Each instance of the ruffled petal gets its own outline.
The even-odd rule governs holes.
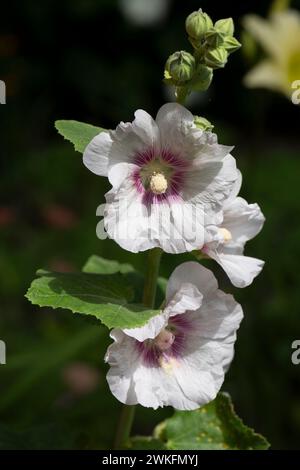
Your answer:
[[[194,204],[203,206],[206,216],[206,223],[208,223],[210,214],[214,217],[222,208],[224,202],[229,196],[234,187],[235,183],[239,177],[239,173],[236,167],[236,160],[229,154],[221,161],[202,162],[192,168],[192,169],[188,174],[186,180],[186,185],[183,197],[185,201],[189,201]]]
[[[264,261],[251,257],[241,255],[237,254],[228,254],[223,252],[219,252],[215,250],[210,250],[206,253],[222,266],[222,267],[228,276],[233,285],[237,287],[242,288],[249,286],[253,281],[253,280],[262,270],[264,265]]]
[[[112,145],[112,140],[108,132],[102,132],[94,137],[90,143],[86,147],[83,154],[83,162],[86,167],[91,171],[96,174],[102,176],[107,176],[109,159],[110,154]]]
[[[216,279],[213,273],[198,263],[190,261],[192,262],[187,262],[180,265],[174,270],[169,279],[166,292],[166,297],[167,303],[173,297],[180,288],[182,284],[187,283],[194,284],[204,297],[213,294],[218,288],[218,284]]]
[[[137,397],[133,386],[132,377],[140,362],[139,354],[134,342],[134,340],[126,335],[120,330],[115,329],[111,332],[110,336],[114,339],[114,343],[109,346],[105,356],[105,362],[109,363],[111,367],[107,374],[107,380],[111,391],[116,398],[121,402],[129,405],[133,405],[137,403]]]
[[[204,240],[204,211],[202,207],[198,207],[179,201],[168,200],[163,203],[153,203],[150,207],[143,202],[143,195],[139,193],[134,182],[133,174],[137,167],[131,164],[120,163],[113,166],[110,170],[108,176],[113,188],[106,195],[106,203],[104,221],[104,225],[109,237],[113,239],[123,248],[132,252],[144,251],[158,246],[168,253],[183,253],[203,246]]]
[[[193,129],[198,132],[194,123],[194,115],[184,107],[176,103],[167,103],[160,108],[157,114],[156,121],[159,128],[161,144],[163,148],[168,148],[176,154],[179,154],[183,157],[190,158],[187,151],[187,147],[189,147],[187,139]],[[201,135],[202,131],[199,130],[198,135]]]
[[[224,212],[223,227],[230,231],[233,243],[244,245],[249,240],[255,237],[261,230],[265,221],[265,218],[258,204],[248,204],[248,202],[241,197],[237,197],[228,204],[226,206]],[[228,242],[228,249],[232,245]]]

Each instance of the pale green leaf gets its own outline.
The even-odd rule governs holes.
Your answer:
[[[120,263],[114,260],[109,260],[96,255],[92,255],[85,264],[83,268],[83,272],[89,273],[104,274],[114,274],[119,272],[125,274],[130,272],[134,272],[133,266],[127,263]]]
[[[140,305],[130,303],[133,295],[132,289],[127,283],[126,278],[120,274],[107,275],[83,273],[60,273],[39,271],[40,277],[33,281],[26,295],[31,302],[42,307],[63,308],[68,309],[75,313],[94,316],[109,328],[133,328],[142,326],[151,318],[160,312],[152,309],[147,309]]]
[[[107,132],[105,129],[88,124],[77,121],[71,120],[59,120],[55,122],[55,127],[60,134],[67,140],[74,144],[75,150],[79,152],[83,153],[86,147],[91,140],[98,134],[102,132]]]

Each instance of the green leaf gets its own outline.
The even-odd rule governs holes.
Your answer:
[[[128,447],[135,450],[164,450],[166,449],[163,442],[161,440],[151,436],[148,437],[144,436],[137,436],[130,439],[129,445]]]
[[[235,412],[229,395],[224,393],[219,393],[216,399],[207,405],[195,411],[176,411],[172,417],[161,423],[155,428],[153,439],[159,440],[163,443],[164,449],[173,450],[262,450],[268,449],[269,444],[265,438],[259,434],[255,433],[252,429],[245,425]],[[136,448],[141,448],[149,449],[149,447],[142,447],[148,443],[144,438],[137,437],[132,440],[132,445],[139,446]]]
[[[86,315],[92,315],[98,319],[109,328],[133,328],[142,326],[151,318],[159,313],[159,310],[147,309],[140,305],[130,303],[133,293],[124,276],[120,274],[103,275],[99,274],[79,273],[57,273],[53,272],[39,271],[38,273],[41,277],[33,281],[26,295],[31,302],[42,307],[63,308],[71,310],[74,313],[80,313]]]
[[[59,120],[55,122],[55,127],[59,133],[61,135],[67,140],[74,144],[75,150],[79,152],[83,153],[86,147],[91,140],[98,134],[102,132],[107,132],[105,129],[88,124],[72,120]]]
[[[83,268],[83,272],[89,273],[102,274],[110,274],[121,273],[126,274],[130,272],[134,272],[133,266],[127,263],[120,263],[114,260],[109,260],[96,255],[92,255],[85,264]]]

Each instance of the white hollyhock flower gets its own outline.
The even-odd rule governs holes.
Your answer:
[[[199,129],[195,126],[193,115],[180,104],[170,103],[161,107],[155,120],[143,110],[136,111],[133,123],[120,123],[115,131],[103,132],[96,136],[85,149],[83,160],[85,165],[94,173],[108,177],[113,188],[106,194],[106,205],[104,217],[104,225],[109,237],[114,239],[122,248],[134,252],[144,251],[158,246],[167,252],[176,253],[190,251],[204,244],[204,219],[213,219],[228,196],[237,177],[237,173],[235,160],[229,153],[232,148],[218,144],[216,135]]]
[[[264,223],[265,219],[258,204],[249,204],[242,197],[237,197],[241,184],[241,175],[239,177],[228,200],[224,203],[223,212],[223,216],[217,226],[212,226],[207,230],[210,235],[210,240],[202,247],[202,252],[219,263],[227,274],[233,284],[237,287],[245,287],[251,284],[253,280],[261,271],[264,265],[264,261],[243,255],[245,243],[256,236],[260,231]]]
[[[242,309],[232,296],[218,290],[218,285],[213,273],[196,262],[188,262],[177,267],[169,279],[166,296],[166,306],[160,314],[153,318],[143,327],[125,330],[115,329],[110,333],[115,342],[108,348],[105,359],[111,365],[107,378],[110,390],[117,399],[128,405],[140,404],[146,407],[156,408],[170,405],[179,410],[191,410],[201,407],[215,398],[223,382],[225,373],[233,358],[236,333],[243,316]]]

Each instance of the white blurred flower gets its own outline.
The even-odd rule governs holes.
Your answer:
[[[83,162],[90,170],[98,175],[107,176],[113,188],[106,195],[106,205],[104,217],[104,225],[109,237],[113,239],[123,248],[132,252],[144,251],[158,246],[168,253],[180,253],[203,247],[204,240],[204,220],[213,221],[227,198],[238,176],[235,160],[229,153],[232,148],[218,144],[217,135],[197,128],[194,122],[194,116],[184,107],[175,103],[168,103],[161,107],[155,120],[143,110],[136,111],[133,123],[121,122],[115,131],[99,133],[84,150]]]
[[[159,22],[165,18],[167,14],[170,4],[170,0],[120,0],[119,3],[122,11],[125,17],[131,22],[138,25],[145,26],[151,25]]]
[[[283,93],[290,99],[292,92],[292,85],[296,80],[300,80],[300,13],[292,9],[272,13],[267,20],[253,14],[246,15],[244,19],[244,26],[247,32],[251,34],[260,44],[266,53],[267,57],[255,66],[245,77],[245,85],[252,88],[260,87],[267,88]]]
[[[153,318],[144,327],[124,330],[116,329],[110,333],[115,342],[108,348],[105,359],[111,365],[107,378],[111,392],[121,402],[129,405],[140,404],[146,407],[156,408],[170,405],[179,410],[191,410],[201,407],[215,398],[223,383],[225,374],[233,358],[236,332],[243,317],[242,307],[234,301],[233,297],[220,291],[214,275],[198,263],[188,262],[177,267],[169,279],[166,296],[166,306],[160,314]]]
[[[223,216],[217,226],[211,226],[208,230],[210,233],[210,241],[206,243],[201,251],[219,263],[227,274],[233,284],[237,287],[245,287],[251,284],[253,280],[261,271],[265,263],[261,260],[243,255],[245,243],[256,236],[261,230],[265,220],[260,208],[257,204],[248,204],[242,197],[237,197],[241,184],[241,176],[239,177],[230,196],[224,205],[223,212]]]

